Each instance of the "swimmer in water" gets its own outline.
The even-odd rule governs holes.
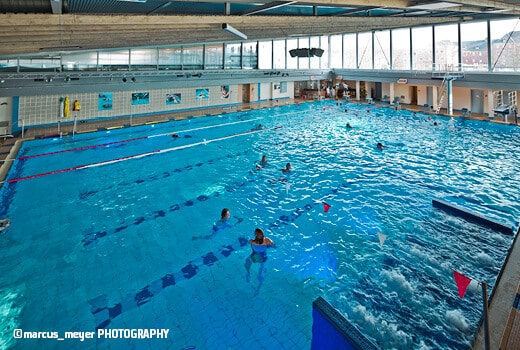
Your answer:
[[[264,278],[263,274],[265,270],[265,263],[267,260],[267,253],[266,255],[267,248],[274,247],[275,245],[273,241],[269,238],[264,236],[263,230],[257,227],[254,232],[256,238],[249,241],[252,249],[252,252],[245,262],[245,266],[247,273],[246,277],[246,281],[249,282],[250,278],[250,268],[253,263],[259,263],[260,265],[258,277],[258,281],[262,282]]]
[[[193,240],[202,239],[207,239],[213,237],[213,235],[222,230],[227,228],[231,228],[243,221],[243,219],[242,218],[234,217],[237,221],[233,224],[231,222],[231,216],[230,211],[228,208],[224,208],[221,212],[221,216],[219,220],[216,221],[212,228],[212,233],[208,235],[204,236],[196,236],[192,237]]]
[[[259,170],[263,169],[267,164],[267,162],[266,155],[263,155],[261,159],[256,165],[256,169]]]

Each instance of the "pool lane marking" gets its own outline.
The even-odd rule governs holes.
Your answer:
[[[88,146],[80,147],[57,151],[49,152],[26,156],[23,156],[17,159],[21,161],[28,159],[35,158],[43,156],[54,155],[67,152],[80,151],[113,145],[114,144],[125,143],[157,137],[165,136],[169,136],[178,133],[184,133],[214,128],[219,127],[251,122],[264,119],[266,117],[259,117],[248,120],[206,126],[189,129],[182,130],[159,134],[144,136],[130,139],[98,144]],[[299,113],[300,112],[291,112],[273,116],[266,116],[272,118],[286,116]]]
[[[200,142],[159,150],[118,158],[106,161],[77,166],[33,175],[6,180],[9,183],[13,183],[26,180],[62,173],[97,167],[107,165],[113,164],[129,160],[137,159],[157,154],[161,154],[207,144],[237,137],[281,128],[281,125],[276,127],[257,130],[252,130],[227,136],[209,140],[205,140]]]
[[[228,245],[223,245],[214,252],[209,252],[191,261],[185,266],[178,271],[173,273],[168,273],[162,277],[151,282],[135,294],[129,293],[123,297],[121,301],[109,307],[106,295],[101,295],[90,300],[91,310],[96,322],[96,329],[103,329],[107,327],[113,319],[125,312],[131,310],[149,302],[155,295],[157,295],[166,288],[177,284],[182,281],[193,278],[199,271],[204,266],[210,267],[218,261],[231,255],[234,251],[238,251],[249,243],[247,238],[243,237],[238,237],[238,242]]]
[[[24,156],[17,159],[21,161],[34,158],[45,156],[54,155],[63,153],[93,149],[117,144],[128,143],[145,139],[163,136],[168,136],[177,133],[184,133],[206,129],[232,125],[242,123],[246,123],[258,120],[262,118],[255,118],[250,120],[233,122],[215,125],[213,125],[195,128],[159,134],[145,136],[122,140],[104,143],[87,146],[79,147],[57,151],[41,153],[39,154]]]
[[[210,195],[200,195],[195,198],[197,199],[190,199],[183,203],[175,203],[169,206],[168,208],[155,210],[142,216],[132,218],[130,222],[122,222],[118,227],[104,230],[102,231],[92,231],[84,233],[84,237],[82,241],[84,247],[88,247],[90,245],[95,243],[102,238],[120,233],[133,225],[137,226],[147,221],[153,221],[161,217],[166,217],[167,214],[181,209],[184,207],[190,207],[194,205],[198,202],[204,202],[212,198],[218,197],[226,192],[234,192],[236,188],[241,187],[257,180],[250,178],[249,179],[232,183],[225,186],[225,190],[220,192],[216,191]]]
[[[100,147],[104,147],[117,144],[133,142],[134,141],[146,139],[148,137],[145,136],[123,140],[104,143],[74,148],[57,151],[42,153],[33,155],[23,156],[17,159],[20,161],[23,161],[27,159],[30,159],[45,156],[53,155],[70,152],[79,151],[98,148]]]
[[[88,301],[91,306],[91,311],[94,317],[96,324],[96,330],[102,328],[107,328],[113,319],[119,316],[124,312],[129,311],[150,302],[152,298],[161,292],[166,288],[178,284],[179,282],[193,278],[203,266],[211,267],[220,259],[228,257],[234,252],[245,246],[249,243],[248,239],[244,237],[238,237],[238,244],[224,245],[214,252],[210,252],[190,261],[179,271],[173,273],[169,273],[160,278],[153,281],[135,293],[130,292],[125,295],[122,300],[110,306],[107,299],[107,296],[103,294]],[[348,183],[342,183],[323,196],[322,199],[314,201],[294,210],[290,215],[282,215],[268,226],[273,229],[290,224],[317,205],[321,206],[324,199],[329,199],[338,193],[339,188],[348,187]]]
[[[130,186],[128,185],[140,184],[146,181],[152,181],[166,178],[176,173],[180,173],[184,171],[189,171],[202,166],[206,164],[213,164],[218,161],[228,158],[234,159],[241,156],[249,153],[249,150],[247,150],[242,152],[231,154],[225,156],[212,159],[205,162],[201,162],[194,164],[190,164],[182,168],[177,168],[170,171],[166,171],[160,174],[154,174],[150,175],[145,178],[141,178],[130,182],[122,182],[117,184],[113,184],[109,187],[100,189],[81,192],[79,195],[80,200],[86,199],[101,192],[117,187]]]

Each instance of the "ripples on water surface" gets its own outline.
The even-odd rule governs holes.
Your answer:
[[[279,247],[270,251],[265,282],[246,284],[243,263],[250,251],[247,246],[199,271],[195,277],[147,297],[145,304],[116,316],[109,327],[150,327],[171,328],[169,346],[175,349],[191,345],[209,349],[257,347],[298,349],[311,347],[311,303],[320,294],[383,349],[465,349],[471,342],[480,318],[480,293],[473,282],[464,299],[459,299],[452,275],[453,268],[492,287],[513,238],[432,209],[431,198],[440,198],[514,226],[519,218],[520,187],[518,150],[520,145],[519,128],[434,116],[437,126],[426,115],[350,104],[321,103],[269,109],[86,135],[61,140],[25,142],[19,157],[41,155],[15,162],[9,180],[49,172],[46,176],[5,184],[2,188],[2,216],[11,217],[13,225],[0,242],[2,267],[0,308],[7,315],[1,329],[5,345],[23,348],[24,342],[10,339],[11,328],[41,329],[46,324],[57,330],[92,330],[98,325],[91,300],[106,300],[109,306],[126,300],[166,274],[181,270],[186,264],[235,241],[238,236],[251,237],[255,227],[262,227]],[[222,207],[230,207],[233,216],[243,219],[234,228],[223,230],[210,239],[191,239],[211,233],[211,227]],[[92,168],[55,173],[59,170],[159,151],[164,152]],[[265,131],[213,142],[217,138],[242,133],[261,123]],[[252,168],[264,153],[270,163],[260,172]],[[287,177],[279,170],[289,161],[295,170]],[[388,236],[381,249],[378,231]],[[377,141],[387,146],[382,152],[375,148]],[[54,343],[39,342],[40,346],[51,348]],[[323,200],[332,206],[324,213]],[[61,151],[79,147],[74,153]],[[354,129],[344,128],[348,121]],[[173,131],[181,137],[170,138]],[[201,143],[185,149],[181,146]]]

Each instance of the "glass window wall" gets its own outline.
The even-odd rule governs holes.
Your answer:
[[[487,22],[473,22],[471,23],[464,23],[460,25],[461,35],[461,63],[464,71],[488,71],[488,53]]]
[[[342,36],[340,35],[334,35],[330,37],[330,66],[333,68],[342,68],[343,66],[342,53],[343,53],[342,44]]]
[[[271,41],[262,41],[257,45],[259,46],[258,53],[258,68],[261,69],[272,69],[273,67],[273,42]]]
[[[518,32],[518,24],[520,20],[516,19],[510,19],[512,20],[491,21],[490,25],[491,41],[491,59],[490,70],[497,72],[516,72],[520,71],[520,36],[516,35]]]
[[[198,46],[189,46],[183,48],[182,61],[182,69],[190,70],[199,69],[203,69],[204,65],[203,61],[204,49],[202,45]]]
[[[101,70],[129,70],[130,60],[130,50],[121,50],[119,51],[103,51],[99,52],[98,61]]]
[[[286,67],[286,56],[289,56],[288,51],[286,51],[286,44],[285,40],[278,40],[273,42],[273,52],[274,68],[277,69],[285,69]]]
[[[356,59],[357,45],[357,41],[356,34],[347,34],[343,36],[343,68],[348,69],[356,69],[357,67]]]
[[[384,31],[380,31],[374,32],[374,69],[383,70],[388,70],[391,68],[390,63],[390,33],[389,29]]]
[[[223,44],[218,44],[216,45],[205,45],[205,69],[223,69]]]
[[[287,68],[290,69],[298,69],[298,62],[299,58],[295,57],[291,57],[289,53],[290,50],[298,48],[298,40],[296,39],[290,39],[288,40],[287,41],[287,48],[285,53],[287,57]]]
[[[432,26],[412,28],[412,69],[414,70],[431,71],[433,68],[433,37]]]
[[[182,70],[182,50],[181,46],[176,48],[171,48],[159,49],[158,65],[160,70]]]
[[[320,57],[314,56],[309,58],[309,62],[311,70],[312,69],[320,69]],[[307,48],[321,48],[321,44],[320,37],[311,37],[310,40],[310,44]]]
[[[241,62],[241,43],[236,43],[238,44],[226,44],[224,54],[225,52],[224,67],[226,69],[240,69],[242,65]]]
[[[296,59],[298,60],[298,68],[301,69],[309,69],[310,65],[309,58],[307,57],[300,57]],[[309,37],[304,37],[306,38],[298,38],[298,48],[310,48]]]
[[[440,71],[453,70],[454,67],[458,67],[460,61],[458,57],[458,24],[452,24],[450,25],[440,25],[434,27],[435,39],[435,64],[434,71]]]
[[[320,44],[319,49],[320,47],[324,51],[322,56],[320,59],[320,68],[324,69],[328,69],[330,68],[329,59],[330,50],[329,49],[329,36],[321,36],[320,40]]]
[[[358,33],[358,69],[373,69],[372,51],[373,53],[372,47],[373,37],[372,32],[366,32],[362,33]]]
[[[131,66],[137,66],[141,69],[156,69],[158,62],[157,56],[158,58],[158,50],[154,48],[155,49],[131,49],[130,54],[130,62]]]
[[[392,39],[392,70],[411,70],[410,54],[411,50],[410,45],[410,28],[405,28],[403,29],[399,29],[393,30],[391,35]]]
[[[245,69],[257,69],[258,67],[258,51],[257,49],[258,45],[256,41],[254,42],[244,43],[242,46],[242,68]]]

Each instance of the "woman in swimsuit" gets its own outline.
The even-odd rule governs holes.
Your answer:
[[[267,248],[272,247],[275,245],[271,239],[264,236],[263,230],[259,228],[255,228],[255,239],[250,240],[252,251],[251,255],[246,259],[245,266],[247,272],[246,279],[249,283],[250,275],[250,268],[253,263],[260,263],[258,278],[261,283],[264,278],[263,273],[265,269],[264,265],[267,259],[267,253],[266,255]]]

